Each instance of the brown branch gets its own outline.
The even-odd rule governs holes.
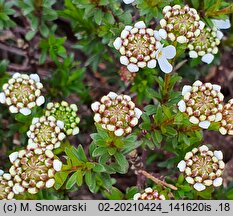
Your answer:
[[[169,184],[161,180],[160,180],[144,170],[139,170],[138,173],[143,175],[147,178],[151,180],[155,183],[164,187],[168,187],[173,190],[178,190],[178,188],[171,184]]]

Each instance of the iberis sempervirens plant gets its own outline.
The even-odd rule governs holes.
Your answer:
[[[209,64],[213,61],[214,57],[215,56],[213,55],[218,53],[218,46],[220,43],[221,38],[222,40],[222,34],[219,33],[222,33],[215,28],[216,27],[213,28],[205,27],[201,32],[199,36],[191,39],[188,45],[189,53],[190,58],[196,58],[199,56],[200,56],[202,61],[208,64]]]
[[[4,173],[4,171],[0,170],[0,200],[10,200],[14,198],[15,193],[13,191],[14,182],[13,182],[11,174],[7,173]]]
[[[144,192],[135,194],[133,198],[135,200],[164,200],[166,199],[164,195],[159,193],[157,190],[153,190],[153,189],[149,187],[145,189]]]
[[[13,190],[15,194],[19,194],[24,192],[28,192],[32,194],[36,194],[40,190],[46,188],[50,188],[54,186],[55,182],[54,176],[56,172],[60,171],[62,166],[62,162],[54,158],[54,153],[50,150],[46,150],[44,151],[40,148],[39,148],[32,151],[28,150],[21,150],[17,152],[12,153],[9,157],[12,164],[13,164],[9,170],[14,182]]]
[[[187,5],[186,4],[183,8],[179,5],[174,5],[173,7],[171,6],[165,6],[163,9],[164,18],[160,20],[160,24],[163,29],[167,32],[167,38],[171,41],[176,41],[179,43],[187,43],[192,39],[199,36],[202,28],[203,26],[201,21],[200,23],[200,17],[197,12],[195,8],[191,8]]]
[[[221,151],[210,151],[207,146],[203,145],[202,147],[196,148],[189,152],[185,154],[184,160],[180,161],[177,167],[178,167],[180,171],[185,173],[185,178],[188,183],[192,185],[198,191],[202,191],[206,189],[206,187],[213,185],[214,187],[218,187],[222,185],[223,180],[221,176],[222,176],[225,165],[223,161],[223,155]]]
[[[222,120],[222,114],[223,106],[222,101],[223,103],[224,95],[220,92],[221,86],[209,83],[203,83],[199,81],[194,82],[192,86],[186,85],[183,88],[182,93],[183,99],[178,103],[178,107],[181,112],[185,112],[189,117],[189,121],[194,124],[198,124],[202,129],[208,129],[212,121],[213,122],[218,122]]]
[[[95,113],[94,117],[94,121],[99,124],[101,124],[102,128],[103,128],[114,133],[116,136],[120,136],[131,133],[133,127],[137,125],[142,112],[140,109],[136,108],[134,103],[132,101],[130,96],[126,95],[121,95],[123,94],[118,95],[113,92],[111,92],[107,95],[102,97],[100,101],[101,102],[94,102],[91,106],[92,109]]]
[[[31,109],[36,106],[40,106],[45,102],[45,98],[41,94],[41,90],[43,86],[38,75],[36,74],[31,74],[31,75],[15,73],[12,77],[8,82],[2,86],[3,92],[0,93],[0,103],[8,105],[11,113],[21,113],[24,115],[30,115],[31,113]]]
[[[56,118],[56,120],[61,121],[64,123],[64,128],[63,130],[65,131],[66,135],[75,135],[79,133],[78,123],[80,122],[80,118],[77,115],[78,107],[74,104],[68,104],[67,102],[63,101],[60,103],[48,103],[46,108],[45,115],[47,117],[52,116]]]
[[[167,59],[172,59],[176,54],[176,50],[174,46],[170,45],[166,47],[160,42],[162,38],[166,38],[166,32],[162,29],[159,31],[155,31],[151,28],[147,28],[143,21],[139,21],[133,26],[135,27],[130,26],[126,26],[124,30],[121,33],[120,37],[117,37],[113,44],[115,48],[119,51],[121,55],[120,60],[121,64],[126,65],[128,70],[131,72],[138,72],[140,68],[146,68],[144,67],[152,68],[156,68],[157,61],[162,71],[169,74],[172,70],[172,66]]]
[[[28,132],[27,133],[28,139],[29,137],[27,148],[28,149],[30,150],[39,148],[48,149],[52,150],[52,149],[60,147],[61,142],[66,136],[63,132],[64,124],[63,122],[58,120],[58,121],[52,116],[47,117],[43,116],[39,118],[34,118]]]
[[[222,111],[223,116],[221,121],[220,124],[219,132],[223,135],[229,134],[227,135],[233,135],[233,99],[231,99],[224,105],[223,109],[223,113]]]

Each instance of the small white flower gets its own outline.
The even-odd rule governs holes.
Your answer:
[[[178,110],[179,108],[180,112],[185,112],[186,110],[186,105],[184,101],[185,100],[181,100],[180,102],[179,100],[178,106]]]
[[[192,58],[197,58],[198,57],[198,53],[195,51],[193,50],[189,52],[189,57]]]
[[[221,29],[227,29],[231,27],[231,24],[229,19],[223,20],[216,19],[212,19],[212,21],[216,28]]]
[[[167,34],[166,30],[162,29],[159,30],[159,35],[162,39],[166,39],[167,38]]]
[[[138,108],[136,108],[134,109],[136,118],[140,119],[139,118],[141,117],[142,113],[142,111]]]
[[[219,160],[223,160],[223,155],[222,151],[216,151],[215,149],[214,154],[214,156]]]
[[[114,42],[113,45],[115,48],[115,49],[119,50],[122,45],[122,39],[119,37],[117,37]]]
[[[147,67],[150,68],[155,68],[157,63],[158,62],[154,59],[151,60],[147,62]]]
[[[0,103],[5,104],[6,100],[6,97],[4,93],[2,91],[0,94]]]
[[[180,44],[187,43],[187,38],[184,36],[178,36],[177,38],[177,42],[182,43]]]
[[[46,188],[50,188],[53,187],[54,183],[55,185],[55,180],[53,179],[49,179],[46,183]]]
[[[131,72],[138,72],[139,71],[139,67],[135,64],[131,63],[127,66],[127,69]]]
[[[4,171],[2,170],[0,170],[0,175],[1,177],[4,173]]]
[[[72,135],[75,135],[79,133],[79,128],[77,127],[75,127],[72,132]]]
[[[220,41],[222,39],[224,35],[221,31],[217,30],[217,37]]]
[[[184,85],[182,91],[182,95],[183,97],[186,93],[191,92],[192,88],[192,86],[188,85]]]
[[[223,179],[220,177],[216,178],[213,182],[213,186],[218,187],[222,185]]]
[[[62,162],[56,159],[53,161],[53,166],[54,170],[59,171],[61,171],[62,166]]]
[[[57,122],[57,126],[61,129],[65,128],[64,127],[64,122],[59,120]]]
[[[120,63],[123,65],[128,65],[129,63],[129,59],[125,56],[121,56],[120,59]]]
[[[141,194],[140,193],[136,193],[133,198],[133,200],[138,200],[141,196]]]
[[[200,30],[204,29],[205,25],[205,23],[204,22],[200,20],[199,23],[199,29],[202,29]]]
[[[10,162],[13,163],[18,157],[18,152],[14,152],[10,154],[9,157]]]
[[[194,187],[197,191],[202,191],[206,189],[206,186],[201,183],[196,183],[195,182]]]
[[[114,100],[114,99],[119,95],[114,92],[109,92],[107,96]]]
[[[36,74],[31,74],[30,77],[32,79],[36,82],[40,82],[40,77]]]
[[[121,129],[118,129],[113,133],[117,136],[122,136],[124,134],[124,130],[120,128]]]
[[[214,57],[214,55],[210,53],[208,53],[204,55],[201,59],[202,61],[208,64],[209,64],[213,61]]]
[[[127,4],[133,3],[135,0],[123,0],[124,3]]]
[[[167,59],[171,59],[175,57],[176,53],[176,50],[174,46],[170,45],[166,47],[162,47],[164,46],[162,45],[161,44],[156,53],[156,57],[158,61],[158,63],[161,69],[164,73],[168,73],[172,72],[173,67],[172,66],[168,61]]]
[[[199,123],[199,127],[203,128],[204,129],[208,129],[211,123],[208,121],[203,121]]]
[[[95,112],[99,110],[100,103],[99,102],[95,102],[91,104],[91,109]]]
[[[20,108],[20,113],[26,116],[30,115],[31,114],[31,110],[27,108],[22,108],[21,110]]]
[[[134,27],[139,29],[143,29],[147,27],[146,26],[144,22],[142,21],[138,21],[140,22],[135,23]]]
[[[40,106],[45,103],[45,99],[44,96],[41,96],[37,98],[36,101],[37,106]]]
[[[182,160],[178,163],[177,168],[181,171],[179,172],[184,172],[186,167],[186,162],[183,160]]]

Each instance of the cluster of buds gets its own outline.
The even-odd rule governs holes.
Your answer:
[[[13,183],[11,174],[7,173],[4,173],[4,171],[0,170],[0,200],[9,200],[13,199],[15,194],[14,194],[13,190],[14,182]]]
[[[131,133],[133,127],[137,125],[142,112],[140,109],[136,108],[134,103],[131,101],[131,97],[127,95],[118,95],[113,92],[111,92],[107,95],[102,97],[100,101],[101,102],[94,102],[91,106],[92,110],[95,112],[94,121],[99,124],[101,124],[102,128],[103,128],[114,133],[116,136],[120,136]]]
[[[219,132],[223,135],[229,134],[227,135],[233,135],[233,99],[231,99],[224,105],[223,109],[223,113],[222,111],[223,116],[221,121],[220,124]]]
[[[5,104],[7,104],[11,113],[21,113],[24,115],[30,115],[31,113],[31,109],[36,106],[40,106],[45,102],[45,98],[41,94],[41,90],[43,86],[38,75],[36,74],[31,74],[31,75],[15,73],[12,77],[8,82],[2,86],[3,92],[0,93],[0,103]]]
[[[194,149],[186,154],[184,160],[180,161],[177,167],[178,167],[180,171],[185,173],[186,178],[185,178],[188,183],[192,185],[198,191],[202,191],[206,189],[206,187],[213,185],[214,187],[218,187],[222,185],[223,180],[221,176],[222,176],[224,167],[225,167],[225,163],[223,161],[223,155],[221,151],[210,151],[207,146],[203,145],[203,146]]]
[[[213,55],[218,53],[218,46],[222,37],[221,32],[216,29],[215,27],[213,28],[205,27],[201,32],[201,34],[197,37],[191,39],[188,45],[189,53],[190,58],[196,58],[199,56],[203,57],[201,59],[201,60],[206,63],[209,64],[213,61],[214,57],[215,56]]]
[[[46,188],[50,188],[54,186],[55,182],[54,176],[56,172],[60,171],[62,166],[62,162],[54,158],[54,153],[50,150],[45,150],[45,151],[39,148],[32,151],[30,150],[21,150],[17,152],[12,153],[9,157],[12,164],[11,168],[9,170],[14,182],[13,190],[16,195],[21,193],[28,192],[32,194],[36,194],[40,190]]]
[[[60,103],[48,103],[47,106],[45,113],[45,116],[48,117],[52,116],[56,118],[56,120],[64,122],[64,131],[66,134],[67,135],[75,135],[79,133],[79,129],[77,126],[80,121],[80,119],[76,114],[78,110],[77,106],[74,104],[68,104],[67,102],[63,101]]]
[[[47,117],[43,116],[42,117],[33,119],[29,130],[27,133],[28,139],[29,137],[27,148],[29,150],[38,149],[36,148],[48,149],[53,150],[51,149],[57,148],[60,146],[61,142],[66,136],[63,132],[64,124],[62,121],[58,121],[52,116]]]
[[[223,104],[224,95],[220,92],[221,86],[209,83],[203,83],[199,81],[194,82],[192,86],[186,85],[183,88],[182,93],[183,99],[178,103],[178,107],[181,112],[185,112],[189,117],[189,121],[194,124],[198,124],[202,129],[208,129],[212,121],[213,122],[218,122],[222,120],[222,116]]]
[[[165,6],[163,9],[164,18],[160,20],[160,24],[163,29],[167,32],[167,38],[172,41],[176,41],[180,43],[187,43],[192,39],[199,36],[203,27],[203,23],[201,22],[200,21],[200,17],[197,12],[195,8],[191,8],[187,5],[186,4],[183,8],[179,5],[174,5],[173,7],[169,6]]]
[[[133,198],[133,200],[164,200],[166,199],[164,195],[160,194],[159,193],[157,190],[153,190],[153,189],[149,187],[145,189],[144,192],[135,194]]]
[[[118,72],[122,81],[126,83],[130,83],[133,82],[136,76],[136,73],[131,73],[126,67],[122,66],[119,71],[120,72]]]
[[[172,71],[172,67],[170,63],[169,63],[167,59],[172,59],[176,54],[176,50],[174,46],[168,46],[163,48],[163,44],[161,44],[161,37],[166,39],[167,35],[165,30],[161,29],[159,32],[147,27],[143,21],[139,21],[133,26],[135,27],[130,26],[126,26],[121,33],[120,37],[117,37],[113,44],[115,48],[119,51],[121,55],[120,60],[121,64],[125,65],[130,72],[138,72],[140,68],[144,68],[146,67],[151,68],[155,68],[158,60],[159,65],[162,71],[166,73],[170,73]]]

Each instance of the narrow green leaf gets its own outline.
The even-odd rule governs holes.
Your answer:
[[[74,185],[76,183],[77,175],[78,175],[76,171],[75,174],[74,172],[68,180],[66,184],[66,189],[71,189]]]

